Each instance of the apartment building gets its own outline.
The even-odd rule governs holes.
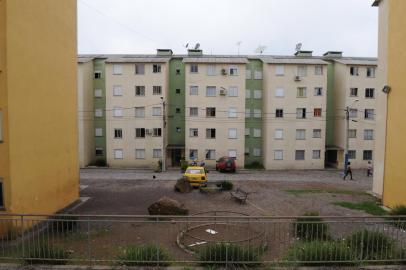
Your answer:
[[[324,168],[326,121],[327,62],[320,59],[312,58],[311,52],[300,51],[293,57],[263,57],[264,67],[264,98],[263,102],[264,114],[263,122],[264,132],[264,164],[266,169],[319,169]]]
[[[327,161],[329,165],[340,168],[344,167],[345,151],[348,135],[348,160],[351,164],[353,168],[366,168],[369,160],[372,163],[374,154],[376,104],[377,80],[376,76],[377,70],[377,62],[376,58],[356,58],[342,57],[340,53],[336,52],[333,57],[330,53],[331,60],[333,59],[331,63],[333,70],[334,81],[333,104],[331,116],[329,120],[334,122],[333,143],[327,147]],[[346,109],[349,108],[349,126],[347,132],[346,115]]]

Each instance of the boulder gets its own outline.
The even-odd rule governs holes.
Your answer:
[[[186,177],[181,177],[183,178],[178,179],[175,185],[175,191],[182,193],[188,193],[192,191],[193,189],[193,188],[190,184]]]
[[[173,199],[167,197],[163,197],[159,199],[159,200],[148,207],[148,211],[150,215],[188,215],[188,209],[184,208],[184,205]]]

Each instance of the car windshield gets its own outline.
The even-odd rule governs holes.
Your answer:
[[[202,169],[188,169],[187,168],[186,173],[191,174],[204,174],[204,170]]]

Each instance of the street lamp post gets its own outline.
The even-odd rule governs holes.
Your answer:
[[[348,158],[349,146],[349,135],[350,111],[355,103],[359,101],[357,98],[351,105],[347,106],[345,110],[346,114],[346,141],[344,155],[344,174],[347,170],[349,157]]]

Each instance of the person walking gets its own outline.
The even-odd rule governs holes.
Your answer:
[[[368,161],[367,172],[367,177],[372,176],[373,174],[373,167],[371,161]]]
[[[348,162],[347,167],[345,174],[343,178],[343,180],[346,180],[347,176],[350,175],[350,180],[353,180],[352,171],[350,162]]]

